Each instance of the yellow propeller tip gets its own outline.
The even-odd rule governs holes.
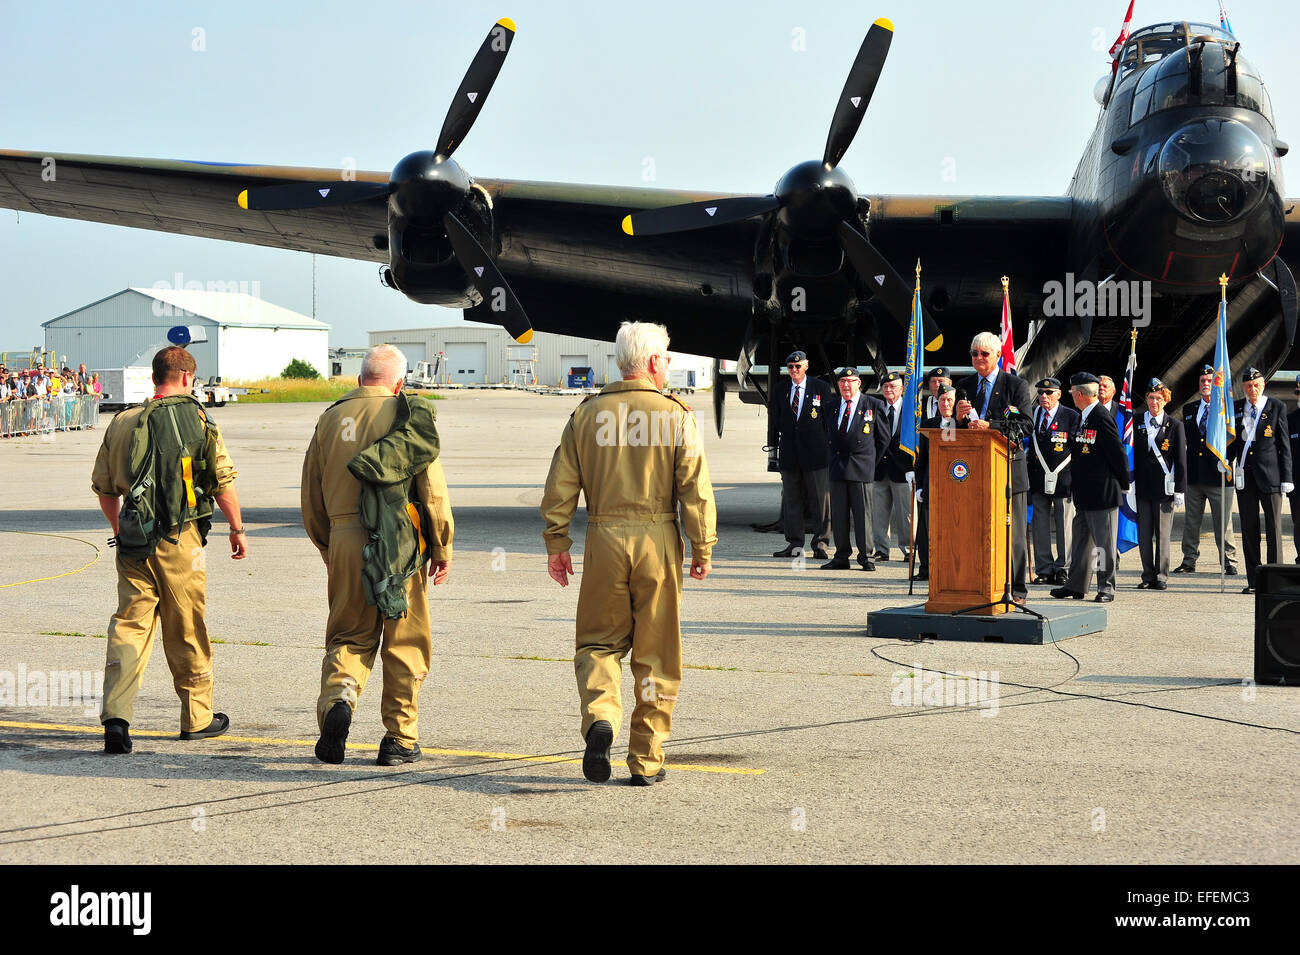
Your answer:
[[[503,17],[497,21],[497,24],[512,32],[516,32],[516,27],[515,23],[511,18]]]
[[[632,216],[629,214],[624,217],[621,224],[622,226],[622,230],[628,235],[634,235],[632,220]]]
[[[891,32],[894,32],[894,25],[890,19],[882,17],[875,20],[873,25],[878,26]]]
[[[515,339],[520,344],[529,344],[533,338],[534,332],[531,328]]]
[[[941,334],[927,344],[924,350],[931,351],[935,351],[943,347],[943,336]]]
[[[237,197],[237,203],[240,208],[247,210],[248,208],[248,190],[242,190]]]

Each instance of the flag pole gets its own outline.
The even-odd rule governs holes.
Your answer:
[[[916,547],[915,530],[917,509],[915,484],[909,484],[909,540],[908,561],[909,597],[913,594],[914,583],[913,579]],[[915,269],[916,277],[914,296],[920,293],[920,283],[921,263],[918,257]],[[921,344],[919,334],[913,347],[914,363],[919,364]],[[909,370],[914,377],[920,369],[915,367]],[[913,318],[913,332],[916,333],[916,317],[914,313]],[[914,402],[911,412],[915,419],[916,407]],[[915,474],[916,454],[913,458],[913,474]],[[920,437],[918,432],[916,439],[918,450]]]
[[[1231,516],[1227,513],[1230,509],[1225,507],[1226,493],[1226,472],[1221,468],[1220,473],[1220,515],[1221,531],[1219,539],[1220,575],[1220,593],[1224,594],[1226,586],[1225,580],[1226,574],[1226,534],[1228,521]],[[1222,273],[1219,282],[1221,289],[1221,302],[1226,304],[1226,296],[1227,278],[1226,273]],[[1225,433],[1225,457],[1226,455],[1226,431]],[[1224,360],[1228,362],[1228,357],[1225,353]]]

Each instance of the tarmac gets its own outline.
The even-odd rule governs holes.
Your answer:
[[[1198,574],[1172,577],[1168,592],[1137,591],[1137,552],[1123,556],[1105,631],[1041,646],[867,638],[868,612],[923,601],[924,583],[912,598],[898,552],[873,575],[772,558],[783,538],[750,527],[777,517],[780,481],[765,470],[763,411],[729,396],[726,439],[716,438],[708,394],[694,396],[719,505],[719,543],[709,579],[687,582],[683,621],[686,674],[668,749],[668,779],[648,790],[625,786],[626,717],[615,744],[615,776],[605,785],[584,781],[572,655],[577,587],[562,589],[547,576],[538,505],[551,455],[576,398],[467,390],[437,403],[456,525],[451,579],[430,592],[436,659],[421,695],[422,762],[390,770],[373,764],[380,737],[377,671],[361,699],[342,767],[315,761],[315,706],[326,614],[324,568],[300,527],[300,461],[323,405],[233,405],[215,412],[237,466],[251,557],[231,562],[220,516],[207,551],[209,628],[216,645],[216,708],[231,715],[231,735],[198,742],[178,741],[178,706],[160,647],[153,655],[132,726],[134,754],[104,756],[95,701],[42,698],[55,674],[103,672],[105,631],[117,599],[108,530],[88,483],[102,430],[0,441],[0,692],[0,832],[0,863],[580,863],[584,862],[913,863],[1294,863],[1300,860],[1296,771],[1300,730],[1300,688],[1253,686],[1253,602],[1233,577],[1221,593],[1208,525]],[[1034,586],[1029,606],[1054,602]],[[1293,560],[1289,518],[1284,560]]]

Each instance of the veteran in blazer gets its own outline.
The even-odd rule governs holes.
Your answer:
[[[1187,488],[1185,494],[1181,562],[1172,572],[1178,574],[1195,572],[1198,558],[1201,529],[1205,507],[1209,503],[1219,560],[1226,575],[1237,575],[1237,555],[1231,518],[1234,490],[1232,482],[1224,480],[1219,468],[1227,468],[1210,449],[1207,443],[1210,403],[1215,371],[1214,366],[1205,364],[1199,379],[1199,398],[1182,408],[1183,428],[1187,446]]]
[[[782,483],[782,526],[787,546],[772,556],[792,557],[803,555],[805,540],[804,509],[813,516],[812,545],[814,557],[827,560],[831,533],[828,466],[830,459],[830,405],[835,401],[835,392],[824,381],[808,376],[809,361],[805,352],[796,350],[787,357],[788,378],[781,384],[778,393],[778,460]]]
[[[1241,375],[1246,399],[1236,413],[1236,436],[1228,449],[1229,461],[1233,466],[1242,530],[1242,548],[1245,556],[1247,583],[1242,592],[1253,593],[1256,586],[1256,572],[1260,562],[1260,509],[1264,514],[1264,530],[1267,536],[1267,558],[1269,563],[1277,563],[1280,558],[1281,499],[1295,490],[1292,480],[1292,462],[1287,413],[1282,401],[1264,396],[1265,379],[1260,369],[1249,367]]]
[[[923,420],[920,424],[918,455],[916,464],[917,504],[916,546],[918,554],[918,567],[913,576],[913,580],[928,580],[929,554],[929,530],[928,509],[930,440],[929,429],[954,429],[958,426],[955,414],[955,388],[950,384],[942,384],[938,387],[936,414]]]
[[[829,474],[832,525],[836,549],[833,559],[820,566],[824,570],[849,569],[851,552],[850,518],[857,547],[857,562],[863,571],[876,570],[872,555],[872,517],[867,494],[875,475],[876,463],[889,446],[890,437],[885,427],[886,407],[883,401],[873,396],[862,394],[860,377],[856,368],[846,366],[837,373],[838,397],[830,409],[831,435]]]
[[[1031,526],[1036,574],[1033,584],[1066,584],[1069,543],[1068,530],[1072,522],[1070,434],[1078,429],[1079,412],[1061,405],[1061,382],[1049,376],[1036,383],[1038,407],[1034,416],[1034,430],[1030,438],[1027,459],[1030,500],[1033,510]],[[1052,546],[1053,530],[1056,538],[1055,555]]]
[[[1033,398],[1028,383],[1014,375],[1000,371],[997,366],[1001,345],[999,337],[990,331],[974,336],[970,352],[975,374],[961,380],[957,385],[959,396],[956,412],[960,427],[986,428],[997,427],[1007,413],[1013,408],[1026,415],[1032,414]],[[1022,447],[1015,443],[1012,450],[1012,597],[1018,603],[1023,603],[1027,596],[1028,557],[1027,552],[1027,499],[1029,487],[1026,456]]]
[[[1097,401],[1098,378],[1082,371],[1070,378],[1072,399],[1080,415],[1080,423],[1069,439],[1071,458],[1071,491],[1075,510],[1071,533],[1071,555],[1066,585],[1050,591],[1052,598],[1084,599],[1088,588],[1090,574],[1095,570],[1098,588],[1096,602],[1113,602],[1115,588],[1117,515],[1122,493],[1130,487],[1128,460],[1114,420]],[[1099,552],[1102,560],[1094,562],[1094,554]]]
[[[1187,478],[1186,445],[1182,424],[1164,411],[1172,394],[1158,378],[1152,378],[1146,388],[1146,412],[1134,418],[1134,475],[1138,533],[1138,545],[1142,568],[1142,578],[1137,589],[1166,590],[1170,561],[1170,537],[1174,508],[1183,504]]]

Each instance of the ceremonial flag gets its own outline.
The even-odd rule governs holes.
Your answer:
[[[1206,446],[1222,463],[1227,464],[1227,446],[1235,436],[1235,409],[1233,397],[1230,364],[1226,340],[1227,314],[1226,293],[1227,275],[1221,275],[1221,301],[1219,311],[1214,366],[1214,376],[1206,425]]]
[[[1231,27],[1223,0],[1219,0],[1220,18],[1221,27],[1230,35],[1235,36]]]
[[[1003,301],[1001,325],[1001,349],[998,365],[1000,370],[1009,374],[1015,374],[1017,369],[1009,303],[1008,276],[1002,276],[1003,296]]]
[[[919,422],[921,418],[923,396],[919,387],[922,372],[924,339],[922,309],[920,293],[920,262],[918,258],[916,269],[916,283],[912,307],[908,341],[907,366],[902,402],[901,420],[899,427],[900,449],[912,456],[913,464],[917,456]]]
[[[1134,471],[1133,384],[1136,366],[1136,345],[1137,329],[1132,331],[1132,346],[1122,390],[1118,403],[1123,420],[1117,420],[1127,456],[1129,473],[1129,490],[1122,496],[1118,517],[1117,550],[1122,554],[1136,546],[1138,541]]]
[[[1128,9],[1120,34],[1110,49],[1109,54],[1112,58],[1112,72],[1117,73],[1119,62],[1118,56],[1129,37],[1133,14],[1135,0],[1131,0]]]

